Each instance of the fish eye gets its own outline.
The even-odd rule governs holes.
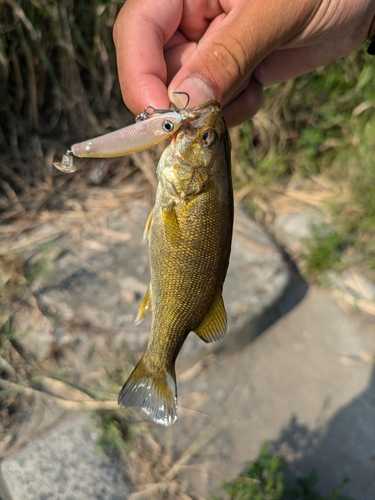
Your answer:
[[[202,142],[205,147],[209,147],[216,143],[218,139],[218,135],[216,131],[212,129],[209,129],[205,131],[202,137]]]
[[[162,127],[165,132],[169,133],[173,131],[174,127],[174,125],[171,121],[167,120],[163,122]]]

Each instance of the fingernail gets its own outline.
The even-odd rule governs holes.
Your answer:
[[[190,96],[189,107],[196,106],[215,99],[215,96],[213,92],[200,78],[196,77],[190,77],[186,79],[173,90],[170,97],[171,101],[175,104],[178,109],[180,109],[186,106],[186,97],[182,94],[178,94],[175,92],[181,92],[186,93]]]

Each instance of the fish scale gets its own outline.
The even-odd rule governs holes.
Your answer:
[[[137,323],[152,311],[151,333],[146,351],[121,390],[118,403],[123,407],[135,406],[143,409],[155,422],[165,425],[173,424],[177,417],[177,398],[175,360],[188,334],[193,330],[205,343],[219,340],[226,334],[226,315],[222,297],[222,289],[229,261],[233,222],[233,199],[230,168],[230,141],[228,131],[222,116],[220,105],[213,100],[192,110],[194,119],[181,126],[171,143],[162,154],[157,170],[159,181],[154,208],[147,223],[145,232],[149,240],[151,281],[137,317]]]

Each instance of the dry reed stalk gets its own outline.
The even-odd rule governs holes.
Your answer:
[[[117,400],[98,401],[91,398],[85,393],[76,389],[72,393],[75,399],[79,391],[83,397],[79,400],[73,400],[65,399],[64,397],[67,393],[66,391],[72,390],[71,386],[69,389],[65,388],[62,394],[50,394],[42,390],[38,390],[31,387],[27,387],[1,379],[0,380],[0,387],[5,391],[11,391],[15,393],[21,392],[27,396],[37,396],[45,398],[50,401],[55,403],[61,407],[68,410],[110,410],[117,409],[118,405]],[[51,383],[50,388],[53,387]]]

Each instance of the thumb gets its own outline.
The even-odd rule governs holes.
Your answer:
[[[247,86],[254,68],[269,54],[276,48],[284,44],[292,38],[303,29],[305,24],[313,14],[315,1],[305,0],[296,3],[289,0],[275,0],[269,3],[262,0],[238,0],[232,10],[213,28],[208,30],[199,41],[194,50],[169,85],[168,91],[171,102],[176,102],[176,96],[173,92],[187,92],[190,97],[190,104],[194,106],[212,99],[219,101],[223,106],[227,104]],[[257,75],[257,79],[261,79],[261,75]]]

